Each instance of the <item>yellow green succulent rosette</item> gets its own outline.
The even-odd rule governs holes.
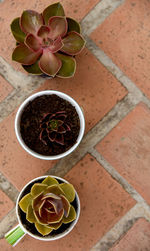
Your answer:
[[[75,198],[75,191],[73,185],[68,183],[59,183],[55,178],[48,176],[40,183],[35,183],[31,188],[30,193],[27,193],[19,202],[19,206],[22,211],[26,214],[26,220],[29,222],[34,224],[37,231],[43,236],[47,235],[61,227],[62,224],[66,224],[71,222],[76,219],[76,213],[75,208],[71,204]]]

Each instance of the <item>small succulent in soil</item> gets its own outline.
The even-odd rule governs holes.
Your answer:
[[[64,135],[67,131],[71,131],[71,129],[69,125],[65,122],[67,115],[65,111],[58,111],[60,112],[52,113],[54,114],[49,113],[45,115],[41,121],[40,127],[41,129],[40,135],[39,137],[42,142],[46,145],[47,145],[47,142],[55,142],[61,145],[64,145]]]
[[[73,185],[65,183],[60,183],[54,178],[49,176],[43,180],[42,183],[35,183],[32,187],[30,193],[26,194],[19,202],[19,206],[26,215],[26,220],[31,223],[34,223],[37,230],[40,234],[44,236],[61,227],[62,223],[66,224],[71,222],[76,219],[76,212],[74,208],[70,203],[75,199],[75,191]]]
[[[42,75],[43,73],[49,76],[67,77],[71,77],[74,75],[76,68],[76,62],[74,56],[81,52],[85,45],[85,41],[80,33],[80,26],[78,22],[71,18],[66,17],[63,7],[60,3],[56,3],[49,6],[40,14],[33,10],[24,10],[20,18],[19,17],[13,20],[11,24],[11,30],[13,35],[17,41],[17,46],[13,52],[12,59],[22,64],[23,67],[27,72],[38,75]]]

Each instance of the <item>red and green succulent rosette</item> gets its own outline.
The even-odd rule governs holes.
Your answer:
[[[54,178],[49,176],[43,180],[42,183],[35,183],[31,188],[30,193],[27,193],[19,202],[19,206],[26,215],[26,220],[29,222],[34,224],[38,232],[43,236],[50,234],[53,230],[57,230],[64,224],[68,224],[76,219],[76,212],[71,202],[73,202],[75,198],[75,191],[73,185],[66,183],[60,183]]]
[[[49,143],[47,142],[55,142],[61,145],[64,145],[64,135],[65,135],[67,131],[71,131],[71,127],[65,122],[67,115],[65,111],[58,111],[60,112],[52,113],[45,114],[41,121],[40,126],[41,131],[39,137],[42,142],[46,145]]]
[[[14,50],[12,55],[12,59],[22,64],[23,68],[29,73],[40,75],[45,74],[49,76],[56,76],[64,78],[72,77],[74,75],[76,68],[76,62],[74,56],[81,52],[85,45],[85,41],[80,33],[80,26],[78,22],[71,18],[66,17],[63,7],[60,3],[56,3],[49,6],[40,14],[33,10],[27,10],[23,11],[21,17],[15,18],[11,24],[11,31],[17,42],[17,46]]]

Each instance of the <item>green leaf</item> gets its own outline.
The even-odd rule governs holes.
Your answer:
[[[33,198],[31,194],[29,193],[27,194],[19,201],[19,205],[22,210],[22,211],[26,213],[27,211],[28,206],[31,205]]]
[[[41,71],[50,76],[55,76],[60,69],[62,64],[60,59],[55,56],[55,54],[54,54],[47,49],[46,48],[43,52],[42,56],[40,58],[39,62],[39,66],[41,70]]]
[[[23,65],[21,66],[25,69],[24,70],[31,74],[40,75],[44,73],[40,70],[38,63],[40,61],[36,61],[34,64],[30,65]]]
[[[68,27],[68,32],[75,31],[79,33],[80,35],[81,31],[81,28],[79,23],[75,20],[69,17],[67,17]]]
[[[76,212],[73,206],[71,205],[70,211],[68,217],[66,218],[67,217],[63,217],[63,223],[65,223],[66,224],[71,222],[76,219]]]
[[[49,176],[45,178],[42,182],[42,183],[47,185],[50,186],[55,184],[59,184],[59,182],[54,178]]]
[[[53,229],[47,226],[37,223],[35,223],[35,226],[38,232],[42,234],[43,236],[47,235],[51,232],[52,232]]]
[[[48,193],[52,193],[59,196],[60,194],[65,195],[64,191],[61,189],[60,185],[55,184],[50,186],[44,191],[44,195]]]
[[[31,223],[33,223],[37,222],[37,221],[34,214],[33,210],[32,205],[29,205],[27,209],[26,219]]]
[[[14,50],[12,56],[12,60],[13,60],[25,65],[30,65],[35,63],[41,54],[41,51],[34,52],[27,47],[26,45],[22,44],[18,45]]]
[[[21,29],[20,26],[19,22],[20,24],[20,19],[19,17],[15,19],[14,19],[11,24],[11,31],[15,39],[19,42],[24,42],[26,35]]]
[[[64,216],[67,217],[68,217],[70,210],[71,205],[70,204],[66,197],[62,195],[60,195],[60,196],[62,200],[64,211]]]
[[[36,183],[32,186],[31,190],[31,194],[34,198],[35,197],[40,194],[42,193],[40,192],[43,192],[48,186],[46,184]]]
[[[57,2],[59,3],[55,3],[49,6],[43,11],[43,15],[46,26],[48,23],[49,18],[53,16],[65,16],[65,13],[62,5],[60,4],[62,3]]]
[[[63,183],[61,184],[60,185],[61,190],[62,189],[65,195],[69,202],[72,202],[75,198],[75,190],[72,184]]]
[[[55,230],[59,229],[62,224],[62,221],[58,222],[60,223],[49,224],[48,226],[53,229]]]
[[[64,39],[63,37],[62,43],[63,41],[64,45],[61,50],[61,51],[66,52],[64,53],[74,56],[72,55],[76,55],[80,53],[84,47],[85,45],[85,41],[82,36],[78,33],[74,31],[73,31],[69,33],[68,34]]]
[[[33,10],[27,10],[23,11],[20,22],[20,25],[22,29],[25,33],[29,33],[36,34],[41,25],[43,25],[43,19],[42,15],[37,12]]]
[[[58,53],[56,53],[56,56],[61,60],[62,64],[62,66],[57,74],[58,77],[65,78],[73,77],[76,70],[76,62],[74,58],[73,57]]]

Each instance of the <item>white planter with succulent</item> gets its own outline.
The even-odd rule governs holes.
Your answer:
[[[65,236],[73,229],[77,222],[79,218],[80,212],[80,201],[77,193],[74,188],[72,184],[68,183],[65,179],[59,177],[53,176],[42,176],[32,180],[24,186],[19,195],[16,204],[16,212],[19,224],[5,235],[5,239],[13,246],[14,246],[27,234],[36,239],[44,241],[50,241],[59,239]]]
[[[62,158],[66,156],[76,149],[80,142],[84,134],[85,126],[85,122],[83,113],[80,107],[75,100],[68,95],[61,92],[50,90],[46,90],[34,94],[26,99],[20,106],[16,115],[15,122],[15,129],[16,135],[18,140],[21,145],[27,152],[35,157],[46,160],[52,160]],[[33,144],[31,141],[31,137],[34,137]],[[24,118],[23,125],[21,127],[21,122]],[[30,116],[30,120],[28,120],[28,116]],[[43,153],[40,153],[41,149]],[[39,151],[38,146],[40,149]]]

